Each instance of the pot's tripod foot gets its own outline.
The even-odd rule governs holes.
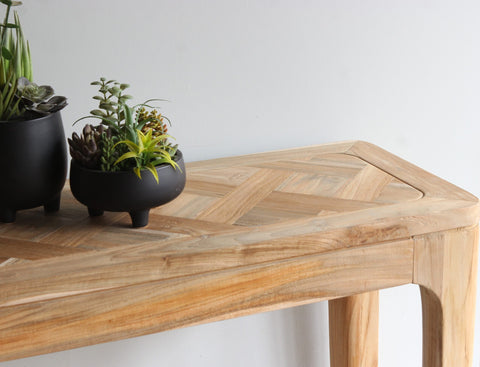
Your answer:
[[[59,193],[59,195],[49,201],[44,204],[44,212],[47,213],[53,213],[59,211],[60,207],[61,196]]]
[[[16,210],[11,209],[7,208],[0,208],[0,222],[7,223],[11,223],[15,221],[16,217]]]
[[[149,220],[149,209],[145,210],[133,211],[129,212],[132,222],[132,227],[134,228],[143,227],[147,225]]]
[[[88,212],[89,216],[94,217],[98,216],[102,216],[104,213],[104,211],[103,210],[94,208],[88,207]]]

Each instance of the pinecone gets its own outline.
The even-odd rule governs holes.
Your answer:
[[[103,125],[95,126],[88,124],[83,128],[81,136],[76,133],[72,133],[72,139],[68,139],[71,157],[82,166],[86,168],[95,169],[99,169],[99,163],[102,152],[100,145],[102,133],[103,133],[107,130]]]

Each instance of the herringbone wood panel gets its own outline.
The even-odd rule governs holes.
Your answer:
[[[0,224],[0,266],[8,266],[17,263],[125,245],[137,245],[154,241],[230,231],[237,226],[258,226],[312,216],[328,216],[421,198],[423,193],[357,157],[341,154],[314,154],[310,152],[303,157],[298,155],[295,159],[268,160],[231,167],[212,168],[187,170],[187,185],[181,196],[169,204],[152,210],[149,226],[143,229],[129,229],[129,217],[124,213],[109,213],[99,218],[89,218],[84,207],[76,202],[67,188],[63,192],[61,211],[53,215],[45,216],[40,208],[20,212],[16,224]]]

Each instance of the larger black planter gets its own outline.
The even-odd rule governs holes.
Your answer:
[[[169,165],[161,165],[156,167],[160,183],[156,182],[152,174],[147,170],[142,171],[140,180],[132,171],[106,172],[84,168],[73,160],[71,161],[70,180],[71,191],[76,199],[88,207],[89,216],[102,215],[104,211],[129,212],[133,227],[142,227],[148,224],[149,210],[169,202],[178,196],[184,189],[186,177],[183,156],[179,150],[174,159],[181,169],[175,169]]]
[[[32,208],[43,205],[46,212],[58,211],[60,203],[60,194],[65,182],[67,169],[67,156],[65,136],[60,111],[47,116],[32,120],[24,121],[18,121],[0,122],[0,222],[14,222],[17,210]]]

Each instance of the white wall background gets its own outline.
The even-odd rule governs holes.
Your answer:
[[[67,134],[73,132],[72,123],[95,106],[90,97],[96,92],[88,83],[101,75],[131,83],[130,93],[140,102],[151,97],[168,98],[164,111],[174,122],[172,130],[188,161],[351,139],[362,139],[375,143],[476,194],[480,195],[480,124],[480,42],[479,1],[454,0],[203,0],[101,0],[25,0],[20,12],[25,33],[31,44],[36,82],[53,84],[58,93],[69,97],[69,106],[63,113]],[[299,367],[328,366],[328,339],[326,303],[312,305],[15,361],[0,363],[1,367],[159,366],[236,367]],[[421,366],[421,324],[419,293],[414,285],[381,291],[380,363],[383,367]],[[475,367],[479,366],[479,328],[477,322]]]

